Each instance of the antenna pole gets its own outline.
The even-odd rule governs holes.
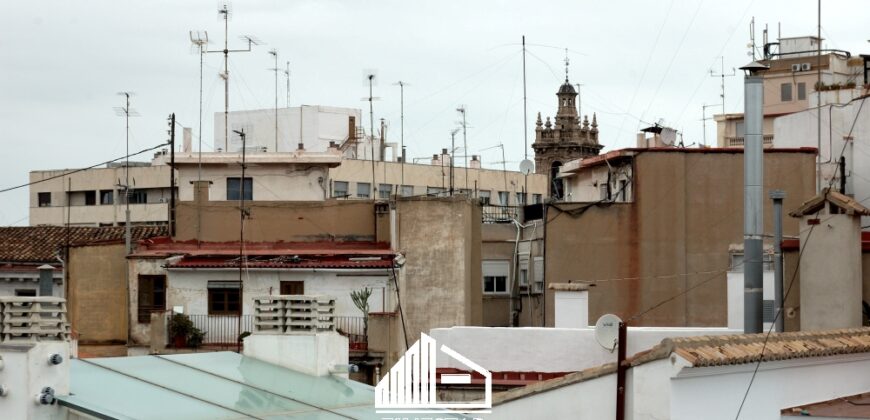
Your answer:
[[[247,49],[229,50],[228,47],[228,21],[230,12],[226,3],[222,8],[217,12],[223,16],[225,27],[225,37],[224,48],[221,50],[206,50],[205,53],[222,53],[224,57],[224,73],[221,75],[224,79],[225,96],[224,117],[224,151],[228,151],[228,135],[229,131],[228,122],[229,98],[229,82],[228,61],[229,53],[234,52],[250,52],[253,44],[258,43],[250,37],[245,37],[248,43]]]
[[[286,64],[285,76],[286,82],[286,108],[289,108],[290,100],[290,74],[289,61],[287,61]]]
[[[400,87],[400,149],[402,152],[402,159],[400,181],[401,184],[404,185],[404,166],[405,162],[404,147],[404,82],[400,81],[398,83]]]
[[[720,65],[721,69],[719,74],[714,73],[713,70],[710,70],[711,77],[720,77],[720,87],[721,91],[720,95],[721,99],[722,113],[724,114],[726,113],[725,102],[725,77],[730,77],[735,76],[735,72],[732,68],[732,72],[729,74],[724,73],[724,57],[720,55]]]
[[[370,193],[374,199],[374,192],[377,187],[375,181],[375,167],[374,144],[373,114],[373,84],[374,74],[370,74],[367,76],[369,83],[369,96],[368,100],[370,105],[370,141],[372,176],[372,185],[370,191]]]
[[[522,52],[523,74],[523,108],[524,140],[524,159],[528,159],[528,139],[527,116],[527,97],[526,74],[526,58],[525,37],[523,34],[522,39]]]
[[[454,167],[455,145],[455,139],[456,129],[451,132],[451,153],[449,154],[450,160],[450,166],[449,168],[450,174],[449,193],[450,197],[454,195]]]
[[[244,299],[243,294],[243,268],[246,264],[246,260],[244,252],[244,221],[246,217],[245,202],[245,185],[246,155],[246,135],[243,129],[239,131],[235,130],[233,131],[240,136],[242,144],[241,176],[239,185],[240,197],[239,195],[240,207],[239,256],[239,303],[237,325],[237,352],[241,353],[242,339],[241,341]]]
[[[465,189],[468,190],[468,172],[467,151],[468,153],[467,144],[467,130],[466,113],[466,109],[464,105],[456,109],[462,114],[462,117],[463,144],[464,151],[463,152],[463,159],[465,179]]]
[[[131,224],[129,201],[130,200],[129,185],[129,132],[130,102],[130,92],[124,92],[125,100],[125,106],[124,110],[125,118],[126,146],[125,169],[125,241],[125,249],[128,255],[131,251],[131,231],[130,222]]]
[[[170,126],[170,194],[169,217],[170,236],[175,236],[176,229],[175,210],[175,199],[176,195],[175,176],[174,168],[175,164],[175,125],[176,120],[175,113],[171,113],[169,122]]]
[[[274,50],[269,51],[269,54],[274,56],[275,67],[272,70],[274,71],[275,99],[274,114],[275,122],[274,127],[275,147],[274,151],[278,153],[278,69],[278,55],[277,50],[273,49]]]

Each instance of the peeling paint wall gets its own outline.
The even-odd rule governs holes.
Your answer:
[[[127,309],[125,268],[128,264],[125,258],[124,243],[111,245],[71,247],[68,266],[69,282],[68,315],[73,329],[79,333],[79,341],[83,344],[121,344],[127,342]]]

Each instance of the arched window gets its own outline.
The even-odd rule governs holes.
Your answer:
[[[551,163],[550,174],[550,197],[555,200],[561,200],[563,197],[563,193],[564,189],[562,180],[557,177],[559,173],[562,163],[559,161],[555,161]]]

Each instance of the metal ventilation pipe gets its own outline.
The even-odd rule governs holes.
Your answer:
[[[769,67],[757,62],[753,62],[741,68],[746,74],[744,81],[744,96],[745,100],[744,113],[745,128],[744,145],[744,333],[762,333],[763,293],[763,157],[763,78],[761,73]]]

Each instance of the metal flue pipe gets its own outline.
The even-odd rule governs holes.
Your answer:
[[[763,78],[761,74],[768,67],[757,62],[753,62],[741,68],[745,71],[744,88],[745,105],[744,110],[745,131],[744,140],[744,333],[762,333],[763,287],[763,128]]]
[[[783,258],[781,245],[783,240],[782,221],[782,206],[783,200],[786,196],[785,191],[779,190],[773,190],[768,194],[773,201],[774,239],[774,302],[775,332],[784,332],[784,315],[782,312],[784,307],[783,296]]]

